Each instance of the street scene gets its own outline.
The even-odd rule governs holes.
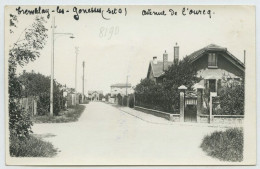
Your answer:
[[[255,45],[254,8],[240,6],[223,8],[211,6],[190,6],[186,7],[176,6],[58,6],[7,6],[5,10],[5,45],[6,77],[7,81],[6,94],[6,143],[7,165],[251,165],[255,164],[255,115]]]

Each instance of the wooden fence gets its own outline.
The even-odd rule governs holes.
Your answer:
[[[36,97],[27,97],[29,98],[24,98],[20,99],[20,104],[23,109],[24,107],[24,110],[28,113],[33,116],[36,115],[37,115],[37,102],[38,98]]]

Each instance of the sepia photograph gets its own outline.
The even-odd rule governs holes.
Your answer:
[[[116,5],[106,6],[102,5],[90,6],[36,6],[13,5],[4,7],[5,55],[5,143],[6,165],[63,165],[114,165],[186,165],[256,165],[256,14],[254,6],[233,6],[203,5],[199,6],[171,5]]]

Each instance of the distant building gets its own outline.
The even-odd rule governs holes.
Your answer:
[[[89,97],[91,101],[97,101],[103,98],[100,98],[100,96],[103,96],[103,91],[99,90],[90,90],[92,91],[88,91],[88,97]]]
[[[122,96],[129,95],[127,94],[132,94],[133,92],[133,91],[132,87],[130,83],[126,84],[127,83],[116,83],[118,84],[114,84],[110,86],[111,88],[111,97],[114,97],[118,95],[119,94]]]

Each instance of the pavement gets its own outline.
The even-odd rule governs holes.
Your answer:
[[[226,165],[235,163],[224,162],[206,155],[200,147],[202,140],[206,135],[218,130],[223,130],[226,128],[216,127],[211,127],[196,125],[188,125],[174,124],[162,118],[139,112],[134,112],[141,114],[140,116],[126,111],[126,109],[118,108],[102,102],[91,102],[87,105],[84,111],[78,122],[69,123],[35,124],[33,127],[33,133],[42,135],[43,139],[52,143],[60,152],[53,158],[43,158],[39,160],[31,160],[29,164],[36,165],[44,164],[51,165],[203,165],[222,164]]]
[[[176,122],[170,121],[164,118],[156,116],[151,114],[145,113],[141,111],[133,109],[134,108],[124,107],[113,104],[113,106],[124,112],[137,118],[141,120],[145,121],[149,123],[166,125],[185,126],[203,127],[207,127],[220,128],[218,129],[225,128],[223,129],[238,127],[243,127],[243,124],[241,123],[223,123],[225,124],[217,123],[204,123],[188,122],[182,123],[184,122]]]

